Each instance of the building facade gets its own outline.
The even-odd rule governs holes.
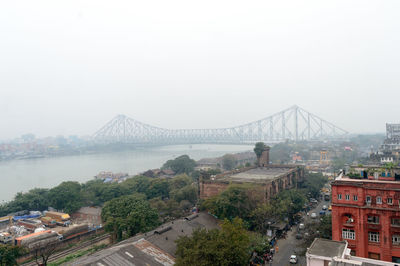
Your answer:
[[[205,199],[215,196],[224,191],[232,184],[254,184],[254,194],[258,194],[263,201],[267,201],[272,197],[284,190],[297,187],[299,183],[304,181],[304,169],[302,166],[290,165],[270,165],[267,167],[251,167],[242,169],[238,171],[233,171],[218,175],[215,177],[208,179],[201,179],[199,183],[200,193],[200,198]]]
[[[398,266],[394,263],[353,256],[351,256],[347,241],[334,241],[326,239],[315,238],[312,244],[307,250],[306,254],[306,258],[307,266],[373,266]]]
[[[351,251],[352,255],[362,257],[393,262],[400,262],[400,181],[397,180],[400,169],[386,169],[375,167],[354,168],[346,175],[341,175],[332,182],[332,239],[338,241],[348,241],[348,247]]]
[[[393,163],[399,166],[400,160],[400,124],[386,124],[386,137],[383,143],[376,154],[375,153],[371,154],[371,159],[378,161],[382,164]]]
[[[219,175],[207,178],[201,177],[199,181],[199,194],[201,199],[206,199],[215,196],[224,191],[232,184],[250,184],[254,185],[252,189],[252,194],[260,198],[262,201],[267,202],[272,197],[276,195],[283,190],[297,187],[298,184],[304,181],[304,170],[303,166],[295,165],[275,165],[269,163],[270,158],[269,154],[270,148],[267,146],[258,160],[258,166],[244,168],[240,169],[236,169],[232,171],[223,173]]]

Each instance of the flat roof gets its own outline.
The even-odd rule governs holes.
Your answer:
[[[271,181],[281,176],[282,175],[287,174],[295,168],[291,167],[258,167],[249,170],[224,176],[225,177],[217,178],[216,180],[226,181],[243,182],[250,182],[248,181],[256,182],[260,182]]]
[[[389,184],[400,184],[400,181],[392,180],[388,180],[370,179],[361,179],[353,178],[346,176],[340,176],[342,177],[338,177],[333,181],[340,181],[351,182],[358,183],[356,182],[369,183],[376,183]]]
[[[176,245],[175,240],[182,236],[189,236],[197,228],[204,228],[208,229],[218,228],[218,220],[209,213],[201,212],[196,215],[192,215],[188,217],[175,220],[164,224],[154,230],[141,234],[135,236],[118,243],[115,245],[92,254],[81,257],[69,264],[72,265],[111,266],[116,264],[120,265],[153,266],[172,266],[174,263],[174,257],[176,249]]]
[[[34,233],[19,237],[16,238],[16,240],[20,240],[28,238],[39,235],[47,233],[51,233],[51,230],[44,230],[46,231],[42,231]]]
[[[332,258],[337,257],[342,258],[344,252],[347,245],[348,244],[344,241],[336,241],[325,239],[319,238],[315,238],[313,242],[307,252],[308,254],[313,255]]]

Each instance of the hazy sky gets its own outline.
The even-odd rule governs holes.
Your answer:
[[[10,138],[30,132],[40,136],[64,134],[90,135],[116,115],[121,113],[150,124],[168,128],[207,128],[232,126],[259,119],[296,104],[351,132],[384,132],[386,122],[400,122],[400,1],[320,1],[215,1],[164,1],[83,1],[0,1],[0,139]]]

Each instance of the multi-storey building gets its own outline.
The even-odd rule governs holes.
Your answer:
[[[342,174],[332,182],[332,239],[338,241],[347,241],[353,255],[363,257],[395,262],[400,262],[400,168],[384,168],[378,166],[374,167],[355,167],[346,175]]]
[[[396,164],[396,165],[400,163],[400,124],[386,124],[386,138],[381,146],[379,150],[376,154],[372,154],[371,158],[377,160],[379,160],[381,164],[392,163]]]

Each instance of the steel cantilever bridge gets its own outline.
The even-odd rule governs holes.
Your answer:
[[[93,135],[93,139],[98,143],[166,144],[184,144],[207,143],[253,143],[258,141],[271,142],[277,142],[287,140],[306,140],[336,138],[345,136],[348,132],[321,118],[295,105],[280,112],[254,122],[249,123],[233,127],[212,129],[168,129],[152,126],[138,121],[123,115],[118,115],[109,122]]]

